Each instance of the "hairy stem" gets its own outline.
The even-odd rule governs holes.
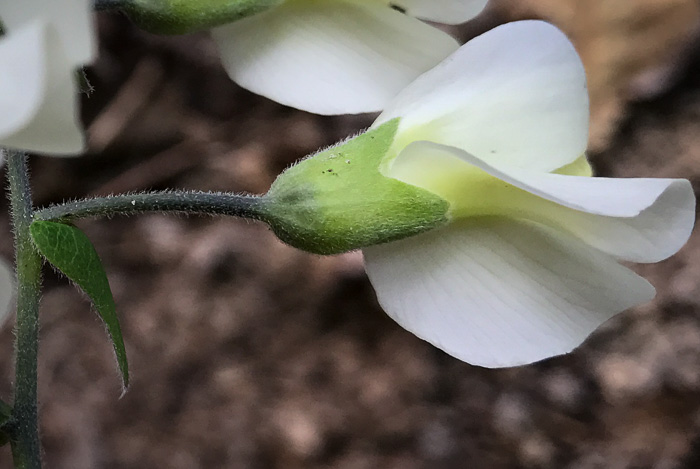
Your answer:
[[[191,214],[218,215],[234,216],[262,220],[265,216],[265,208],[264,199],[256,196],[225,193],[199,192],[192,191],[160,191],[144,193],[119,195],[74,201],[52,206],[36,211],[33,217],[37,220],[68,221],[73,219],[93,217],[136,214],[150,212],[171,212]]]
[[[16,468],[29,469],[41,468],[40,447],[38,432],[37,397],[37,369],[41,272],[41,259],[32,244],[29,229],[33,219],[32,202],[27,170],[26,155],[21,152],[9,151],[7,157],[9,191],[15,240],[17,279],[18,284],[17,301],[17,318],[15,332],[15,378],[14,403],[11,421],[9,425],[14,463]]]

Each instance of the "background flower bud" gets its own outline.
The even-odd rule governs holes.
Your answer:
[[[104,8],[121,10],[125,13],[141,28],[154,33],[163,34],[184,34],[206,29],[228,23],[259,13],[282,3],[282,0],[115,0],[104,2]]]

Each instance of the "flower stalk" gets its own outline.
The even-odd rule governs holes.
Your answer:
[[[142,193],[117,195],[78,200],[55,205],[38,210],[34,214],[34,220],[57,221],[67,221],[84,218],[101,217],[108,217],[116,215],[131,215],[150,212],[169,212],[204,215],[219,215],[234,216],[259,220],[264,220],[266,211],[263,197],[239,194],[192,191],[156,191]]]

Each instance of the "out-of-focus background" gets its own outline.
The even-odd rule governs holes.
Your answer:
[[[675,257],[655,265],[634,267],[658,287],[656,302],[625,312],[605,325],[574,353],[520,369],[488,370],[461,363],[404,331],[380,311],[357,254],[324,258],[303,253],[279,243],[264,225],[243,221],[148,215],[133,218],[79,222],[104,260],[121,317],[133,375],[132,388],[122,399],[112,353],[101,325],[83,296],[47,268],[42,316],[40,399],[46,466],[55,469],[134,468],[339,468],[441,468],[700,469],[700,233]],[[91,152],[80,159],[33,158],[33,182],[39,206],[70,198],[138,190],[172,188],[264,192],[279,171],[306,154],[368,126],[373,116],[321,117],[283,107],[241,89],[227,79],[208,36],[157,37],[138,30],[120,15],[99,14],[100,58],[87,72],[95,92],[85,100],[84,116]],[[573,39],[586,65],[592,102],[591,157],[599,175],[685,177],[700,182],[700,7],[696,0],[495,0],[480,19],[452,31],[464,40],[502,22],[525,18],[545,18],[562,28]],[[12,324],[5,324],[0,337],[0,398],[10,399]],[[9,258],[12,252],[6,211],[3,205],[1,254]],[[0,468],[10,467],[9,448],[0,449]]]

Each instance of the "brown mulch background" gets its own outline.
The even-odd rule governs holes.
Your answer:
[[[151,216],[79,222],[103,258],[117,302],[133,374],[132,387],[122,400],[113,357],[102,327],[83,296],[47,268],[42,316],[40,399],[46,467],[58,469],[119,468],[340,468],[489,468],[645,469],[700,468],[700,233],[678,254],[660,264],[637,267],[659,289],[656,302],[625,312],[606,324],[573,354],[519,369],[487,370],[460,363],[400,328],[379,309],[357,253],[321,259],[284,246],[262,225],[239,220]],[[135,29],[122,16],[98,15],[102,48],[98,62],[87,73],[96,91],[85,102],[84,114],[91,150],[83,159],[33,159],[33,182],[38,206],[80,196],[165,188],[264,192],[278,173],[296,159],[369,125],[373,116],[320,117],[286,108],[244,91],[228,80],[206,35],[156,37]],[[591,157],[600,175],[686,177],[700,184],[700,6],[693,0],[497,0],[482,17],[453,31],[465,39],[503,21],[533,17],[549,19],[571,35],[586,64],[592,100]],[[11,398],[12,324],[6,324],[0,338],[0,398]],[[0,250],[8,258],[13,254],[5,209],[0,216],[6,231]],[[1,448],[0,467],[11,467],[9,448]]]

